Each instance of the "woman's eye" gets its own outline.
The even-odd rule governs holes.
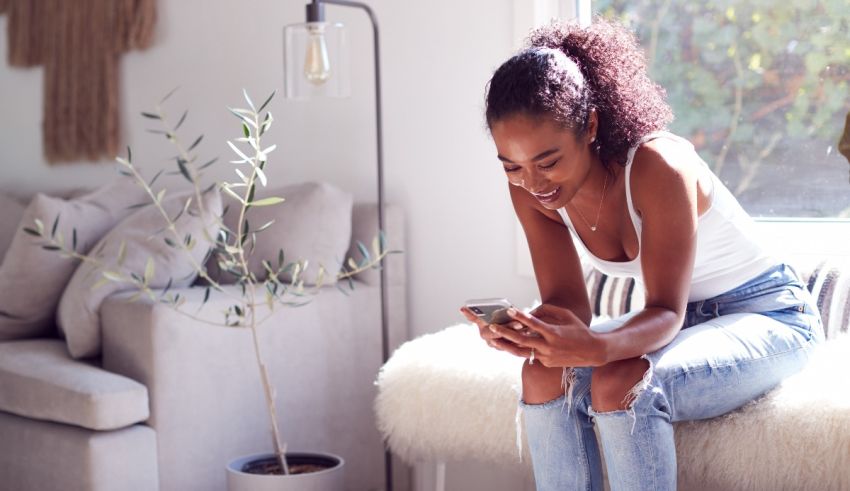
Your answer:
[[[515,172],[519,170],[519,167],[514,167],[516,168],[504,168],[504,171],[507,172]]]
[[[560,159],[559,159],[549,164],[544,166],[540,166],[541,169],[548,169],[552,168],[558,163]]]

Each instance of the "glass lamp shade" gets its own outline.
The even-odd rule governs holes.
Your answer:
[[[350,93],[350,71],[345,27],[341,23],[311,22],[286,26],[284,30],[284,50],[285,94],[288,99],[307,99],[317,97],[348,97]]]

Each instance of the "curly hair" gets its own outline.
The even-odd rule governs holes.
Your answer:
[[[634,35],[621,24],[597,17],[591,25],[583,27],[575,23],[555,22],[532,31],[526,42],[527,47],[501,65],[488,83],[486,94],[486,121],[488,128],[501,119],[517,114],[553,118],[555,122],[582,135],[586,132],[590,110],[597,109],[598,125],[594,149],[605,166],[614,161],[624,166],[628,149],[647,133],[663,129],[673,118],[664,89],[650,80],[647,73],[644,55]]]

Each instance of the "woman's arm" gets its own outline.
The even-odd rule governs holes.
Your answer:
[[[637,151],[632,166],[630,187],[635,208],[641,216],[642,225],[641,240],[641,265],[646,294],[645,308],[617,330],[598,335],[603,342],[605,363],[637,357],[661,348],[671,342],[681,328],[687,303],[695,258],[698,215],[698,182],[700,165],[693,165],[695,155],[689,155],[670,142],[656,140],[643,146]]]
[[[589,325],[591,318],[591,311],[579,257],[569,231],[557,213],[546,209],[526,190],[518,186],[509,185],[511,197],[516,214],[523,228],[528,244],[542,303],[561,307],[572,311],[585,325]]]

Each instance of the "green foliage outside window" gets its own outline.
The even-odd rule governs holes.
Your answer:
[[[807,216],[850,216],[850,187],[847,162],[836,151],[850,105],[850,0],[797,0],[788,3],[771,0],[733,0],[702,2],[679,0],[593,0],[595,13],[618,19],[635,31],[646,53],[651,77],[665,88],[676,118],[670,129],[692,140],[703,158],[745,205],[761,214],[788,214],[789,209]],[[775,196],[778,185],[801,178],[798,203],[789,203],[788,196]]]

